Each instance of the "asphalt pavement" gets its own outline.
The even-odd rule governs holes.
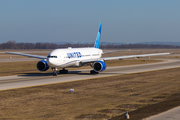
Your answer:
[[[153,116],[143,119],[144,120],[180,120],[180,106],[177,107],[167,111]]]
[[[37,86],[47,84],[52,84],[56,83],[73,81],[82,80],[93,78],[105,77],[117,75],[121,74],[125,74],[132,73],[150,71],[164,69],[179,67],[180,67],[180,61],[179,59],[175,59],[173,60],[168,60],[164,62],[147,64],[135,65],[123,66],[111,67],[107,67],[107,69],[105,71],[101,72],[98,74],[93,75],[88,72],[92,69],[81,70],[75,71],[69,71],[69,73],[67,74],[60,74],[57,76],[52,76],[52,73],[47,73],[29,74],[16,76],[12,76],[0,77],[0,90],[10,89],[26,87],[33,86]]]

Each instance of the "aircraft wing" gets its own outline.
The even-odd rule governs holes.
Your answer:
[[[111,60],[118,59],[129,58],[140,57],[153,56],[164,55],[171,54],[169,53],[156,53],[152,54],[148,54],[134,55],[121,56],[115,57],[109,57],[101,58],[104,60]]]
[[[115,52],[124,51],[128,51],[126,50],[115,50],[117,51],[113,51],[103,52],[103,54]],[[131,49],[128,49],[129,52]]]
[[[156,53],[152,54],[148,54],[134,55],[128,55],[124,56],[110,57],[99,58],[86,60],[80,61],[83,63],[89,63],[97,61],[101,61],[104,60],[102,61],[111,60],[119,59],[128,58],[141,57],[152,56],[165,55],[171,54],[169,53]]]
[[[48,57],[44,56],[34,55],[30,54],[26,54],[13,52],[4,52],[8,54],[13,54],[17,55],[30,57],[35,58],[42,59],[46,59]]]

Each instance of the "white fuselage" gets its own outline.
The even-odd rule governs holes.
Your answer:
[[[81,66],[80,62],[83,60],[88,60],[92,59],[99,58],[102,56],[103,51],[101,49],[95,48],[69,48],[67,49],[56,49],[50,52],[47,57],[47,62],[50,67],[60,68],[73,67],[79,67]]]

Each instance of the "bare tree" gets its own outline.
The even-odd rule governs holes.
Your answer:
[[[16,41],[8,41],[8,42],[0,44],[0,48],[1,50],[4,49],[51,49],[64,48],[71,47],[75,48],[88,47],[93,47],[93,44],[74,44],[68,43],[62,44],[46,43],[26,43],[20,42],[22,43],[16,43]],[[120,45],[108,44],[106,45],[100,45],[100,48],[103,49],[128,49],[145,48],[164,48],[169,49],[176,48],[180,48],[180,46],[170,45],[153,44],[126,44]]]

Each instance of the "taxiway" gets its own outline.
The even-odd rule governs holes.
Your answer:
[[[180,107],[179,105],[178,107],[176,107],[167,111],[164,112],[150,117],[143,119],[144,120],[179,120],[180,118],[180,113],[179,115]]]
[[[121,74],[125,74],[141,72],[157,70],[164,69],[179,67],[180,67],[180,60],[178,59],[171,59],[173,60],[168,60],[164,62],[147,64],[135,65],[124,66],[112,67],[107,67],[107,69],[105,71],[101,72],[98,74],[92,75],[89,73],[90,69],[81,70],[77,71],[69,71],[68,75],[66,74],[60,74],[57,76],[52,76],[52,73],[33,74],[28,74],[24,75],[14,76],[0,77],[0,90],[4,90],[18,88],[26,87],[43,85],[50,84],[65,82],[73,81],[90,79],[95,78],[112,76]]]

